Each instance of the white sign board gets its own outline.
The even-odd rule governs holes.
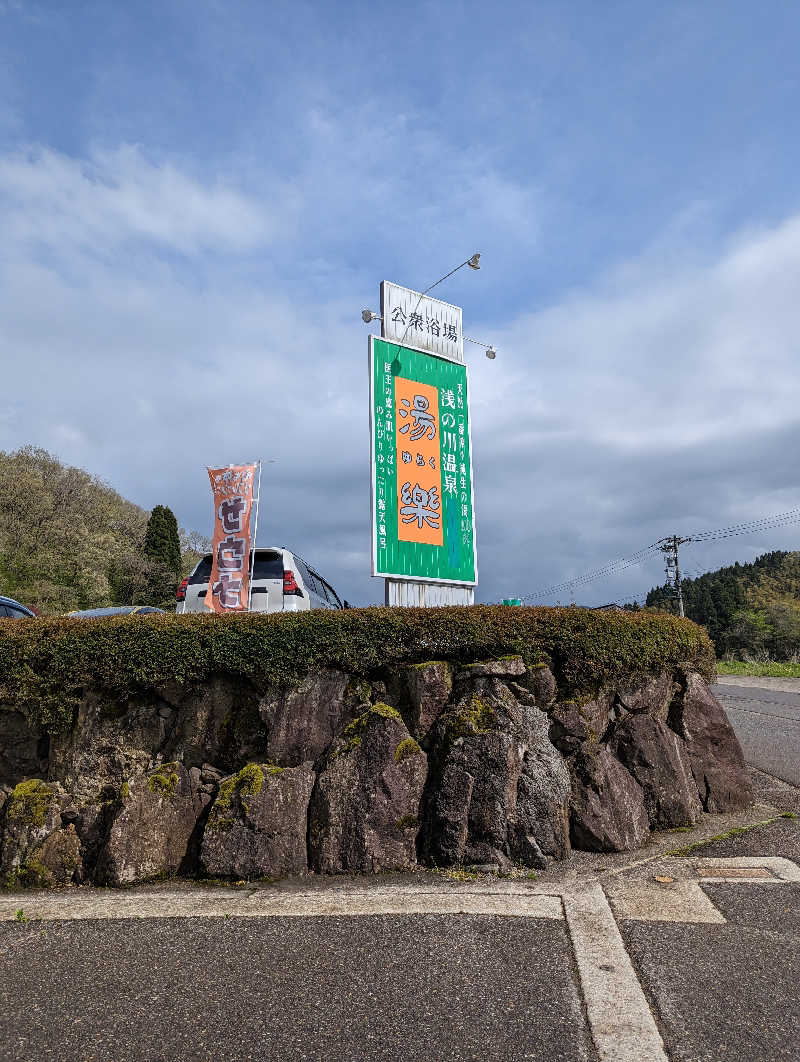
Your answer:
[[[464,363],[461,307],[423,295],[415,291],[384,280],[380,288],[381,299],[382,337],[390,341],[431,352],[452,361]]]

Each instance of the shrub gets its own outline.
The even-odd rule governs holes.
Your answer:
[[[390,665],[440,659],[456,664],[519,653],[530,663],[549,662],[565,695],[585,696],[637,674],[688,666],[710,679],[714,673],[714,653],[706,633],[689,620],[663,614],[592,611],[578,608],[510,608],[497,605],[432,609],[378,608],[297,613],[218,615],[154,615],[85,620],[62,618],[26,622],[0,621],[0,705],[22,711],[31,723],[54,733],[68,728],[85,688],[97,689],[122,700],[170,682],[199,684],[218,674],[251,683],[257,690],[297,684],[311,669],[334,667],[366,679]]]

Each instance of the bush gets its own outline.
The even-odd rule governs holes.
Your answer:
[[[31,621],[0,621],[0,706],[22,711],[31,723],[54,733],[68,728],[85,689],[91,687],[121,699],[173,681],[183,684],[203,683],[215,674],[238,678],[265,692],[267,685],[291,686],[299,682],[310,670],[328,666],[368,678],[387,665],[445,659],[459,664],[518,652],[530,665],[549,664],[566,695],[586,695],[635,675],[688,666],[711,678],[714,673],[714,652],[706,633],[689,620],[649,613],[606,613],[576,608],[511,608],[498,605],[431,609],[378,608],[296,613],[220,615],[155,615],[86,620],[65,618]]]

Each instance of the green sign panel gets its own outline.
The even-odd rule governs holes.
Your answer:
[[[369,361],[370,369],[372,485],[372,574],[377,576],[472,585],[477,583],[467,369],[464,364],[371,336]]]

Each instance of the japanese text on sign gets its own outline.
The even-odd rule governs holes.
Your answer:
[[[209,580],[209,587],[204,600],[205,606],[216,612],[245,611],[248,606],[251,516],[256,465],[248,465],[208,470],[214,501],[214,524],[212,544],[212,568]]]

